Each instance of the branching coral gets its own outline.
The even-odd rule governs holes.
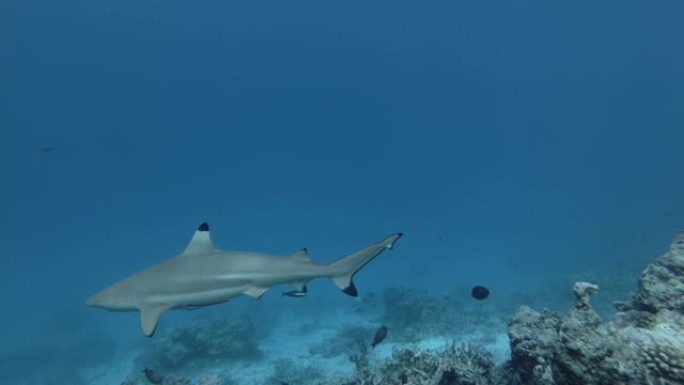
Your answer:
[[[444,385],[448,384],[459,385],[482,385],[494,383],[496,380],[496,366],[491,355],[477,345],[464,345],[458,348],[453,344],[443,353],[438,372],[443,372],[437,384]]]
[[[420,385],[485,385],[498,383],[498,371],[491,355],[475,345],[465,345],[458,347],[453,343],[441,352],[435,352],[423,350],[399,349],[394,350],[392,356],[383,363],[375,372],[368,370],[367,366],[358,364],[363,361],[357,358],[357,373],[350,383],[355,384],[372,384],[395,385],[411,384]]]

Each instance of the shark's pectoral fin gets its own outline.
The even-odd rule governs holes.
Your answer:
[[[160,318],[168,309],[168,307],[156,306],[152,307],[140,308],[141,325],[143,332],[146,336],[151,337],[154,333],[157,327],[158,322]]]
[[[269,290],[270,287],[253,287],[246,289],[243,293],[256,299],[259,299],[265,292]]]

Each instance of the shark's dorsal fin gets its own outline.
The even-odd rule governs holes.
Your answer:
[[[308,251],[307,248],[302,248],[291,255],[290,258],[294,260],[297,260],[310,262],[311,260],[308,255]]]
[[[142,331],[147,337],[151,337],[154,333],[157,327],[158,322],[160,318],[168,309],[168,307],[158,306],[152,307],[145,307],[140,309],[140,316]]]
[[[219,251],[219,249],[215,247],[211,240],[209,226],[205,221],[198,228],[195,232],[191,240],[186,248],[181,255],[185,256],[192,255],[199,255],[211,253]]]

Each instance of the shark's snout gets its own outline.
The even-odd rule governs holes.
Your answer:
[[[85,303],[88,307],[89,306],[97,307],[99,303],[99,299],[97,294],[95,295],[93,295],[86,299]]]
[[[85,304],[88,306],[102,308],[109,308],[112,304],[107,298],[107,294],[101,291],[92,295],[86,299]]]
[[[112,311],[128,311],[137,310],[138,306],[130,300],[131,299],[125,295],[122,299],[117,290],[113,290],[113,288],[108,288],[93,295],[86,299],[85,304],[92,307],[100,308]]]

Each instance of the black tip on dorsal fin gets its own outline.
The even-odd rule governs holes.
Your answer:
[[[198,231],[203,231],[201,232],[209,231],[209,226],[207,222],[203,222],[198,228]]]

